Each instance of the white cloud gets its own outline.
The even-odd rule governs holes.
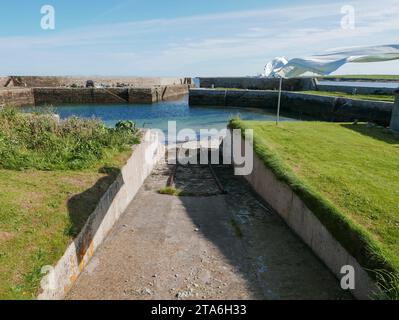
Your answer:
[[[0,37],[0,58],[9,62],[3,69],[2,73],[32,73],[38,70],[48,74],[83,73],[89,74],[198,75],[246,75],[261,72],[264,63],[275,56],[284,55],[290,57],[308,55],[336,47],[396,43],[399,30],[399,8],[396,0],[380,0],[377,5],[373,0],[353,1],[356,11],[356,30],[341,30],[340,25],[341,14],[340,7],[347,3],[335,2],[313,6],[302,6],[234,12],[169,19],[162,19],[123,23],[83,28],[32,37]],[[399,73],[399,63],[392,63],[384,73],[396,67],[391,73]]]

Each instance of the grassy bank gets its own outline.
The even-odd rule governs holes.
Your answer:
[[[399,268],[399,212],[398,208],[399,190],[399,140],[377,128],[368,128],[364,123],[359,125],[315,122],[294,122],[282,123],[278,126],[268,122],[248,122],[233,120],[231,125],[236,128],[254,128],[254,149],[257,154],[279,179],[287,183],[302,199],[340,243],[385,287],[388,297],[399,299],[399,286],[397,280]]]
[[[354,95],[346,93],[339,92],[319,91],[312,91],[308,90],[310,91],[300,91],[297,93],[316,94],[314,95],[329,96],[340,97],[358,100],[366,100],[379,101],[390,102],[394,102],[395,97],[392,95],[364,95],[358,94]]]
[[[328,76],[324,78],[327,79],[341,79],[339,78],[346,79],[356,79],[375,80],[399,80],[399,75],[337,75],[335,76]]]
[[[52,115],[24,115],[13,109],[0,110],[0,291],[0,299],[32,299],[36,297],[40,286],[41,268],[47,265],[54,265],[74,238],[79,232],[101,197],[119,173],[120,169],[131,155],[131,146],[138,142],[138,132],[128,123],[120,123],[117,129],[106,128],[99,120],[90,120],[70,119],[58,125]]]

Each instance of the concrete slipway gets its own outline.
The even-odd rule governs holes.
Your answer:
[[[260,201],[243,178],[234,176],[232,168],[227,166],[214,166],[215,171],[227,193],[222,194],[207,167],[180,167],[176,174],[176,184],[180,189],[193,193],[192,196],[180,197],[159,194],[158,190],[165,186],[172,167],[163,162],[158,164],[84,270],[79,277],[66,298],[71,299],[257,299],[346,299],[352,297],[341,290],[335,277],[318,259],[304,243],[290,230],[279,216],[266,204]]]

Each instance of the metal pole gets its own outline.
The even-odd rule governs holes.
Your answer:
[[[282,87],[282,83],[283,79],[284,78],[280,77],[279,88],[278,101],[277,116],[276,125],[278,125],[280,120],[280,113],[281,101]]]

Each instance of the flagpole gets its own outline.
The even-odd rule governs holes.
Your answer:
[[[278,103],[277,114],[276,125],[278,125],[280,121],[280,112],[281,102],[282,86],[283,77],[280,76],[279,86]]]

